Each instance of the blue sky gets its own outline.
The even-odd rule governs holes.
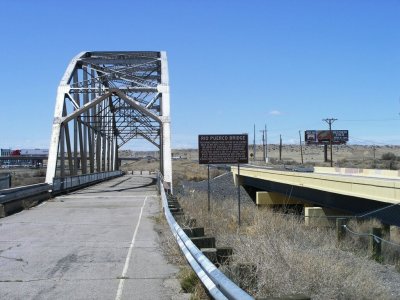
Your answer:
[[[400,1],[339,0],[291,1],[180,0],[158,1],[88,1],[0,0],[0,61],[2,68],[0,74],[0,148],[48,148],[57,86],[68,63],[78,53],[85,50],[166,50],[168,55],[170,76],[173,148],[197,147],[197,134],[253,132],[253,123],[257,128],[257,142],[261,142],[260,130],[267,124],[269,142],[277,144],[281,133],[284,143],[298,143],[298,130],[326,129],[327,125],[321,119],[332,117],[339,119],[333,124],[333,129],[348,129],[351,144],[400,144]],[[138,143],[139,148],[148,147]]]

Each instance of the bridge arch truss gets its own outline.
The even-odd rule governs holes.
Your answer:
[[[125,51],[127,52],[83,52],[79,54],[70,62],[58,87],[47,169],[46,182],[52,183],[54,177],[62,177],[100,172],[118,170],[118,150],[125,144],[133,139],[143,138],[160,149],[160,169],[168,186],[172,184],[171,150],[170,139],[170,101],[167,57],[165,52]]]

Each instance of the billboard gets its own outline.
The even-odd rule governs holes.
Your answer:
[[[348,130],[331,130],[333,131],[327,130],[306,130],[305,133],[305,143],[308,144],[329,144],[331,139],[331,131],[332,133],[332,144],[344,144],[349,141],[347,140],[349,139]]]
[[[199,159],[199,164],[225,164],[248,163],[248,134],[222,134],[218,135],[198,135]]]

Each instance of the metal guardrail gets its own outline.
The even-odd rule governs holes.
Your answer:
[[[123,171],[112,171],[108,172],[105,172],[81,175],[65,177],[66,178],[53,178],[52,192],[55,193],[77,188],[85,185],[92,184],[96,182],[115,177],[122,175]]]
[[[46,183],[40,183],[42,184],[37,184],[31,185],[12,188],[8,189],[4,189],[0,191],[0,204],[3,204],[14,201],[29,197],[35,196],[43,193],[48,192],[51,190],[51,185],[50,185]]]
[[[161,195],[163,208],[165,216],[173,234],[178,244],[190,265],[210,294],[215,299],[228,299],[241,300],[254,299],[222,273],[194,244],[177,223],[169,210],[167,196],[164,189],[162,175],[158,174],[158,188]]]
[[[112,171],[110,172],[106,172],[74,176],[63,178],[55,178],[52,185],[45,183],[30,185],[7,189],[0,190],[0,217],[3,217],[25,208],[26,203],[30,201],[42,201],[51,197],[51,195],[55,195],[64,192],[83,187],[122,175],[123,171]]]

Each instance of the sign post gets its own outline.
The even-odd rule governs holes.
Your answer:
[[[207,164],[208,170],[208,210],[210,213],[210,166],[211,165]]]
[[[237,185],[238,193],[238,225],[240,228],[241,224],[241,207],[240,190],[240,186],[239,181]],[[240,165],[238,162],[238,178],[240,175]]]
[[[209,164],[238,164],[238,178],[240,175],[240,163],[248,164],[248,134],[221,134],[217,135],[198,135],[199,164],[208,164],[208,209],[210,212],[210,181]],[[240,227],[240,186],[238,182],[238,223]]]

